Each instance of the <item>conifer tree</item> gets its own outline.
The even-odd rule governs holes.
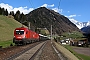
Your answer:
[[[14,11],[11,11],[9,15],[15,16],[14,15]]]
[[[8,12],[6,8],[5,15],[8,16]]]
[[[2,15],[2,8],[0,6],[0,15]]]
[[[5,15],[5,10],[6,9],[2,8],[1,7],[2,15]]]
[[[15,15],[14,17],[16,20],[20,22],[19,18],[20,20],[20,11],[18,10]]]

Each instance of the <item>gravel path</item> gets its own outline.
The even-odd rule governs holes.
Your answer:
[[[52,41],[48,41],[46,45],[44,47],[42,51],[42,55],[41,53],[39,60],[60,60],[58,56],[52,47],[51,42]]]

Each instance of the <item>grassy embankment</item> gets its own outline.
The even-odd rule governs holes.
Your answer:
[[[15,28],[20,27],[23,25],[21,24],[12,18],[8,18],[10,17],[0,15],[0,46],[5,47],[9,46],[9,45],[14,42],[12,42],[13,38],[13,32]]]
[[[58,50],[66,57],[67,57],[67,60],[80,60],[75,56],[70,52],[70,51],[65,48],[59,43],[54,42],[55,45]]]

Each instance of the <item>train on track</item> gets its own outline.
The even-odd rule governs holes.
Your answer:
[[[28,43],[36,42],[37,41],[50,39],[48,37],[37,33],[29,29],[24,27],[19,27],[21,28],[17,28],[14,30],[14,34],[13,43],[15,43],[16,45],[20,44],[25,45]]]

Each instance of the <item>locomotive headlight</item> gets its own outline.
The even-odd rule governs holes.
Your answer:
[[[23,38],[26,38],[24,35]]]

